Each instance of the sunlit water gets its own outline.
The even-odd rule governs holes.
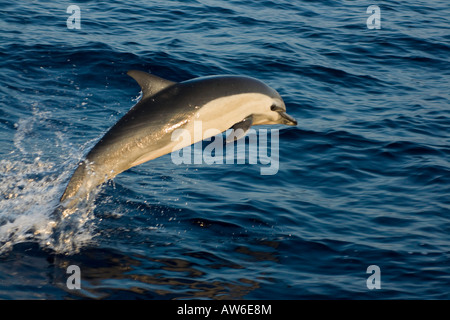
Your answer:
[[[77,2],[81,10],[81,29],[67,29],[67,3],[1,1],[0,41],[0,299],[132,298],[159,299],[203,298],[268,299],[449,298],[450,270],[449,57],[449,4],[445,1],[393,1],[380,3],[382,29],[367,29],[367,1],[200,1]],[[213,74],[238,74],[256,77],[281,92],[289,111],[299,122],[298,127],[279,127],[279,171],[274,175],[261,175],[262,164],[174,164],[170,154],[131,169],[96,190],[90,198],[65,217],[58,215],[59,199],[77,164],[99,139],[140,97],[138,85],[125,73],[131,69],[145,70],[176,82]],[[79,265],[81,272],[81,290],[70,290],[66,285],[68,265]],[[366,283],[369,265],[379,265],[381,272],[381,289],[369,290]]]

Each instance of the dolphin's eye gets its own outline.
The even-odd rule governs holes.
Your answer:
[[[274,104],[270,107],[271,111],[279,112],[284,111],[283,109],[275,104]]]

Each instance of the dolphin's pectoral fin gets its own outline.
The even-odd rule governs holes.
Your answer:
[[[252,116],[249,116],[242,121],[237,123],[230,128],[232,130],[226,139],[226,143],[230,143],[235,141],[245,136],[248,131],[252,125],[253,121],[253,120]]]
[[[143,94],[142,99],[146,98],[155,94],[170,86],[174,85],[176,83],[150,74],[142,71],[135,70],[131,70],[126,73],[138,82],[141,88]]]

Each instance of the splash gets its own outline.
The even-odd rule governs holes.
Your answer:
[[[63,147],[64,161],[61,156],[53,159],[62,159],[61,163],[43,158],[56,150],[43,150],[47,146],[64,146],[64,136],[58,130],[41,130],[51,126],[47,120],[48,113],[35,111],[32,117],[20,120],[15,126],[17,130],[14,136],[14,145],[16,149],[10,153],[9,159],[0,160],[0,256],[12,249],[14,245],[24,242],[37,242],[42,248],[51,250],[63,254],[73,254],[88,243],[92,243],[95,231],[95,222],[93,213],[95,206],[93,199],[87,201],[77,208],[70,211],[59,209],[59,199],[72,171],[65,168],[72,168],[75,164],[66,159],[76,159],[80,156],[68,147]],[[39,143],[40,139],[46,143]]]

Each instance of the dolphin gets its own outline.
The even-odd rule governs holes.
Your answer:
[[[130,168],[172,152],[212,136],[193,134],[195,121],[202,121],[203,133],[216,131],[223,132],[229,129],[241,129],[242,134],[236,135],[236,139],[241,138],[252,125],[278,124],[297,125],[297,121],[286,113],[286,107],[279,93],[259,80],[249,77],[228,75],[201,77],[178,83],[170,81],[142,71],[130,70],[127,74],[137,81],[142,91],[142,98],[114,125],[109,130],[89,152],[83,161],[79,163],[59,202],[65,207],[74,207],[79,200],[87,197],[94,188]],[[191,134],[192,140],[181,144],[172,138],[172,133],[178,129],[188,130]]]

